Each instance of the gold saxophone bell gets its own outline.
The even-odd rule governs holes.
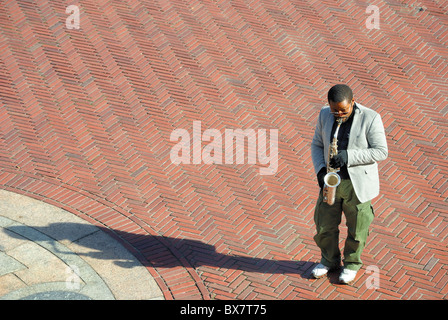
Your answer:
[[[340,176],[336,173],[340,170],[338,169],[334,169],[330,167],[329,163],[330,159],[337,155],[337,140],[339,128],[342,123],[342,118],[337,119],[338,124],[337,128],[336,128],[332,142],[330,145],[328,157],[327,168],[327,173],[324,177],[323,197],[323,201],[329,205],[333,205],[335,201],[336,189],[339,184],[340,184],[341,180]]]
[[[337,173],[333,172],[328,172],[324,177],[324,178],[323,201],[327,203],[329,205],[333,205],[335,201],[336,189],[339,184],[340,184],[341,180],[340,176]]]

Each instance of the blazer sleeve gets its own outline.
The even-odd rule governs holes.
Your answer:
[[[386,137],[384,128],[383,123],[381,117],[377,112],[375,114],[369,128],[367,129],[366,136],[368,147],[363,149],[351,149],[347,150],[348,158],[348,166],[354,166],[368,164],[373,163],[377,161],[381,161],[386,159],[388,155],[388,150]]]
[[[322,122],[322,110],[319,114],[314,134],[311,145],[311,154],[314,167],[316,175],[322,168],[322,167],[326,167],[324,152],[324,145],[322,135],[322,131],[323,127]]]

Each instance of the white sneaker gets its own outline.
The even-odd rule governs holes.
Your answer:
[[[344,284],[349,284],[354,281],[357,274],[357,271],[352,270],[345,268],[344,268],[339,277],[339,281]]]
[[[312,270],[312,274],[314,278],[318,279],[324,276],[328,273],[329,269],[329,268],[320,263]]]

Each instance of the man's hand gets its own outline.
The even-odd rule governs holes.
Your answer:
[[[327,172],[327,169],[324,167],[318,172],[317,177],[318,183],[320,188],[322,189],[324,185],[324,178]]]
[[[347,150],[341,150],[340,152],[330,160],[330,167],[334,168],[334,169],[343,167],[343,166],[347,164],[348,160]]]

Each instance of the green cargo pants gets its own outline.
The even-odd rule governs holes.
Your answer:
[[[343,262],[345,268],[357,271],[362,267],[361,255],[366,243],[367,237],[369,233],[369,227],[374,217],[373,209],[370,200],[361,204],[356,195],[350,180],[342,180],[340,184],[337,188],[335,203],[331,206],[324,202],[323,203],[322,188],[316,205],[314,217],[317,232],[313,239],[321,250],[321,263],[326,266],[332,268],[336,268],[340,266],[341,260],[341,255],[339,247],[339,226],[341,222],[342,212],[344,212],[347,228],[347,236],[343,253],[344,257]]]

